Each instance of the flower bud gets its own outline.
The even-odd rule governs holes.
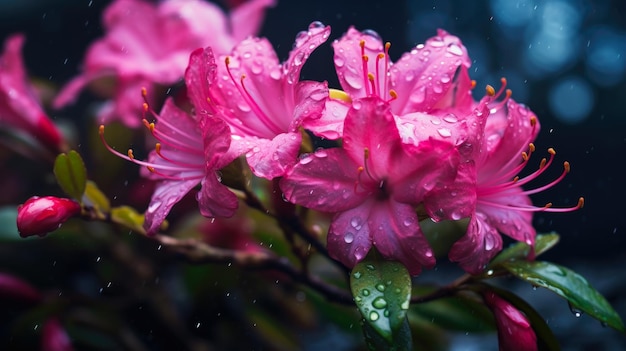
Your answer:
[[[59,198],[50,196],[44,197],[40,197],[34,196],[18,207],[17,226],[20,236],[25,237],[36,235],[43,236],[50,232],[59,228],[67,220],[81,211],[81,207],[76,201],[65,198]]]
[[[499,350],[504,351],[538,351],[536,335],[530,323],[525,315],[506,300],[500,297],[494,293],[489,291],[483,294],[486,304],[492,311],[496,320],[499,346]]]

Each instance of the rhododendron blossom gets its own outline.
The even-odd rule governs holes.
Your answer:
[[[114,97],[98,112],[102,122],[119,118],[128,126],[139,126],[137,116],[141,114],[142,97],[140,93],[141,87],[149,87],[152,95],[154,84],[170,85],[182,78],[190,53],[197,48],[211,45],[217,53],[226,53],[240,40],[258,31],[265,7],[273,5],[273,0],[252,0],[233,10],[228,18],[217,5],[202,0],[166,0],[156,5],[140,0],[117,0],[108,7],[103,17],[103,25],[106,32],[105,37],[92,44],[87,53],[82,74],[70,81],[56,98],[55,106],[60,108],[76,98],[83,87],[92,82],[99,84],[102,95]],[[115,83],[111,91],[111,82]]]
[[[55,153],[64,151],[66,147],[63,137],[57,128],[43,110],[28,80],[21,53],[25,39],[23,35],[17,34],[6,39],[3,52],[0,58],[0,127],[12,128],[21,131],[34,138]]]
[[[504,351],[534,351],[538,350],[537,337],[527,317],[509,302],[492,292],[489,291],[482,294],[486,304],[492,311],[495,317],[498,334],[499,350]]]
[[[517,175],[525,169],[535,151],[534,141],[539,131],[540,126],[537,118],[529,109],[510,98],[511,92],[507,90],[505,98],[501,101],[495,101],[504,91],[506,80],[503,79],[503,86],[497,94],[491,87],[487,87],[488,93],[478,104],[478,112],[470,116],[466,124],[475,126],[469,138],[459,148],[467,163],[463,161],[455,182],[433,190],[428,196],[440,210],[431,214],[436,220],[445,219],[458,219],[469,216],[470,220],[466,234],[452,246],[449,256],[452,261],[457,261],[467,272],[480,273],[485,266],[502,248],[502,240],[500,232],[516,240],[524,242],[531,247],[529,258],[533,258],[536,232],[532,224],[532,213],[538,211],[561,212],[571,211],[582,207],[584,199],[580,198],[576,206],[569,208],[551,208],[551,204],[541,207],[533,206],[529,195],[543,191],[555,185],[563,179],[570,169],[569,163],[565,162],[563,171],[558,178],[543,186],[525,191],[523,186],[535,179],[547,170],[554,161],[555,152],[552,148],[548,150],[550,158],[541,160],[538,170],[522,178]],[[452,200],[444,197],[450,193],[456,194]]]
[[[396,119],[404,140],[418,138],[418,143],[422,136],[456,139],[461,139],[461,135],[452,135],[451,132],[463,132],[459,127],[449,128],[430,123],[432,116],[446,116],[446,123],[453,125],[459,121],[453,114],[471,112],[472,101],[470,91],[472,85],[467,72],[470,62],[467,52],[459,39],[443,30],[439,30],[436,36],[417,46],[393,64],[388,54],[392,43],[383,43],[377,33],[370,31],[361,32],[351,27],[340,39],[333,42],[335,67],[343,92],[330,95],[335,98],[328,101],[326,111],[322,120],[327,123],[325,132],[322,136],[331,138],[342,134],[342,119],[349,106],[349,100],[374,95],[390,101],[391,111]],[[423,116],[426,112],[431,116]]]
[[[349,267],[364,259],[373,244],[384,257],[402,262],[412,274],[418,274],[423,267],[432,267],[435,262],[431,248],[421,232],[415,208],[422,200],[424,195],[436,183],[454,178],[459,155],[453,145],[435,139],[424,141],[417,146],[402,143],[388,103],[375,96],[354,100],[345,120],[343,147],[318,151],[301,159],[281,181],[281,188],[289,201],[320,211],[334,213],[327,238],[329,254]]]
[[[300,33],[286,62],[280,64],[269,40],[262,38],[250,38],[243,41],[236,46],[230,55],[219,57],[216,62],[213,56],[214,49],[197,50],[192,55],[192,61],[186,73],[187,88],[199,114],[207,113],[223,119],[231,128],[233,139],[229,153],[238,156],[244,154],[253,173],[260,177],[271,179],[282,175],[296,161],[302,140],[299,128],[316,129],[308,123],[320,117],[328,94],[326,82],[300,81],[300,72],[310,53],[327,40],[331,28],[315,21],[307,30]]]
[[[173,100],[168,99],[159,115],[153,114],[157,120],[156,124],[143,120],[158,141],[155,150],[151,152],[148,161],[142,161],[135,159],[131,149],[126,156],[114,150],[102,139],[109,150],[120,157],[146,167],[149,177],[158,181],[145,215],[144,226],[149,235],[155,233],[173,206],[194,187],[201,183],[201,188],[196,197],[198,201],[201,214],[207,217],[228,217],[233,215],[238,206],[236,196],[225,186],[221,185],[217,171],[233,160],[223,157],[230,144],[230,134],[225,122],[207,115],[197,120],[174,105]],[[100,134],[103,138],[104,126],[100,126]]]

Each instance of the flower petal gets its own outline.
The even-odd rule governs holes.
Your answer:
[[[231,35],[235,41],[240,41],[251,35],[258,33],[261,27],[262,22],[264,18],[264,12],[267,7],[271,7],[275,5],[275,0],[248,0],[234,9],[230,14],[230,27],[232,32]]]
[[[220,183],[216,176],[215,172],[208,173],[206,177],[203,179],[201,191],[197,195],[197,201],[198,201],[201,214],[206,217],[231,217],[235,212],[238,207],[237,196],[224,185]]]
[[[302,157],[299,162],[290,170],[280,182],[280,186],[287,200],[293,203],[299,204],[312,209],[327,212],[337,212],[344,211],[362,204],[369,194],[365,192],[359,193],[355,184],[358,173],[358,165],[348,158],[343,150],[338,148],[321,150],[313,154]]]
[[[210,84],[215,81],[217,66],[215,62],[214,54],[212,48],[208,47],[204,49],[200,48],[193,51],[190,56],[188,66],[185,72],[185,80],[188,96],[192,103],[195,109],[196,116],[203,116],[207,114],[215,114],[215,110],[211,105],[208,100],[211,96],[209,90]]]
[[[332,140],[340,139],[343,135],[343,129],[346,115],[351,105],[341,101],[329,99],[325,101],[325,108],[319,118],[315,118],[309,119],[303,122],[303,127],[309,130],[318,136]]]
[[[290,85],[294,84],[300,80],[300,73],[304,64],[314,50],[328,39],[331,30],[330,26],[325,26],[320,22],[312,22],[309,26],[307,31],[302,31],[296,36],[296,40],[287,60],[283,65],[286,78],[286,83]]]
[[[194,187],[199,183],[199,179],[194,179],[190,180],[175,181],[171,180],[164,180],[157,182],[156,186],[149,205],[145,213],[144,227],[149,235],[156,233],[173,206],[178,202]]]
[[[255,139],[257,142],[251,142],[252,148],[247,151],[246,158],[252,172],[256,175],[263,178],[270,179],[284,175],[286,171],[296,163],[301,143],[302,135],[298,132],[292,132],[279,134],[271,140],[263,139]]]
[[[390,199],[389,201],[377,202],[372,206],[368,221],[374,245],[385,258],[400,261],[405,265],[411,275],[416,275],[420,273],[423,267],[430,268],[434,267],[435,261],[433,252],[423,234],[419,226],[417,216],[413,207],[409,205],[399,203]]]
[[[449,259],[454,262],[458,262],[460,267],[470,274],[478,274],[482,272],[487,264],[502,248],[502,238],[495,228],[491,225],[485,215],[481,213],[476,213],[470,220],[466,234],[454,243],[449,252]]]
[[[327,241],[327,246],[330,256],[338,260],[351,269],[368,254],[372,244],[370,231],[370,227],[367,220],[372,203],[371,199],[354,208],[335,215],[330,226]]]

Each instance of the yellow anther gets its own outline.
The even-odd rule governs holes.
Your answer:
[[[368,62],[369,58],[368,55],[362,55],[362,59],[364,62]]]
[[[141,93],[144,98],[147,96],[147,89],[144,87],[141,88]]]
[[[332,99],[340,100],[345,102],[347,103],[351,103],[352,101],[349,95],[343,91],[342,90],[334,89],[329,89],[329,97]]]
[[[383,53],[379,53],[377,56],[378,59],[382,59],[385,58],[385,54]]]
[[[368,79],[370,82],[374,82],[375,81],[375,77],[374,74],[370,73],[367,74]]]
[[[525,161],[527,161],[529,157],[527,153],[525,151],[523,152],[522,153],[522,159]]]
[[[363,49],[365,46],[365,40],[361,39],[359,43],[359,46]]]
[[[553,148],[549,148],[548,151],[549,154],[554,155],[556,154],[556,152]]]
[[[486,91],[487,95],[491,97],[495,96],[495,90],[491,85],[487,85],[486,87]]]
[[[547,163],[547,159],[545,158],[543,158],[540,163],[539,169],[543,169],[541,168],[545,167],[546,163]]]
[[[130,159],[133,160],[134,160],[134,156],[133,151],[132,149],[128,149],[128,150],[127,154]]]
[[[230,57],[228,56],[226,56],[224,60],[225,64],[228,66],[230,63]]]
[[[578,201],[577,208],[579,208],[579,209],[583,207],[584,205],[584,198],[582,197],[580,197]]]
[[[530,152],[534,152],[535,151],[535,147],[534,143],[529,143],[529,148]]]
[[[567,161],[565,161],[564,164],[564,169],[566,173],[569,173],[571,169],[570,167],[570,163]]]
[[[364,148],[364,159],[367,160],[369,158],[370,154],[369,148]]]
[[[160,143],[156,143],[155,148],[155,149],[158,155],[159,154],[161,153],[161,145]]]
[[[471,80],[470,85],[471,83],[471,87],[469,88],[473,89],[477,86],[477,82],[475,80]]]
[[[537,117],[533,115],[533,116],[530,117],[530,123],[533,128],[537,123]]]
[[[148,166],[147,165],[147,169],[152,173],[155,173],[155,171],[154,167]]]
[[[100,125],[99,128],[99,134],[101,135],[105,134],[104,133],[105,126],[104,125]]]
[[[393,98],[391,99],[397,99],[398,97],[398,95],[396,91],[392,89],[389,91],[389,95]]]
[[[388,51],[390,49],[391,45],[391,43],[390,42],[386,42],[385,45],[385,50]]]
[[[515,176],[513,179],[513,183],[517,182],[517,180],[518,182],[520,178],[519,177],[519,176]]]
[[[145,101],[142,105],[142,107],[145,113],[146,112],[149,110],[149,106],[147,102],[146,104]]]

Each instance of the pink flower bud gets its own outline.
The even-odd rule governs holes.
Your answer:
[[[530,323],[524,314],[507,301],[492,292],[487,292],[482,295],[487,305],[492,311],[496,320],[499,345],[499,350],[504,351],[538,351],[536,335]]]
[[[42,330],[41,349],[43,351],[70,351],[74,350],[72,346],[71,341],[65,330],[57,318],[49,318],[45,323]]]
[[[80,213],[81,207],[77,202],[69,199],[49,196],[45,197],[40,197],[34,196],[18,207],[17,226],[20,236],[25,237],[36,235],[43,236],[52,231],[57,229],[66,221],[71,217]]]
[[[0,273],[0,298],[5,299],[17,300],[35,303],[41,300],[41,293],[28,283],[12,275],[5,273]]]

